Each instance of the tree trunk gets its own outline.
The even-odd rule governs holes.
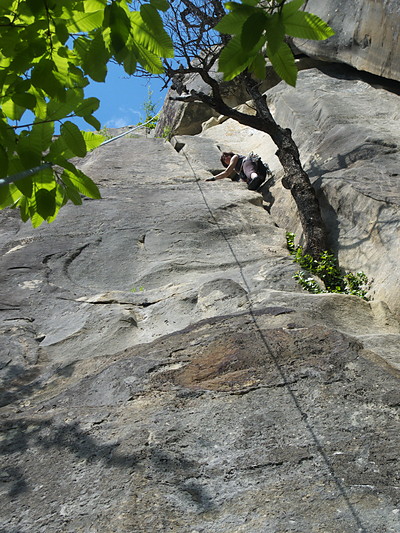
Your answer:
[[[318,201],[316,194],[307,174],[302,167],[297,147],[293,140],[289,128],[282,131],[282,138],[277,150],[276,154],[280,161],[284,170],[284,177],[281,182],[285,188],[289,189],[296,204],[304,235],[304,244],[303,249],[304,253],[312,255],[315,259],[319,259],[321,253],[328,249],[327,242],[327,233],[325,225],[322,218]]]
[[[322,252],[327,251],[327,233],[325,225],[322,219],[320,208],[316,194],[307,174],[304,170],[301,163],[298,148],[292,137],[291,130],[282,128],[278,125],[270,112],[265,98],[260,92],[256,83],[249,75],[245,75],[244,80],[248,91],[256,106],[257,114],[269,124],[268,132],[278,149],[276,154],[284,170],[283,186],[290,190],[297,207],[304,235],[304,244],[303,249],[305,254],[309,254],[318,259]]]

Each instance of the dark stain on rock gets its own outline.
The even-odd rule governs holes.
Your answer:
[[[210,339],[204,338],[187,350],[182,358],[178,357],[174,360],[183,364],[178,368],[168,368],[154,376],[153,385],[172,383],[177,386],[195,390],[208,390],[226,392],[245,392],[260,387],[276,387],[306,379],[312,379],[324,384],[346,379],[346,362],[357,359],[360,346],[354,340],[338,332],[316,326],[315,327],[289,330],[280,328],[264,330],[241,328],[234,332],[222,332]]]
[[[195,355],[189,363],[173,375],[173,382],[186,388],[216,390],[221,391],[232,391],[255,386],[261,382],[261,375],[259,375],[259,365],[250,350],[247,350],[242,337],[233,336],[228,339],[220,339],[216,340],[209,345],[200,353]]]

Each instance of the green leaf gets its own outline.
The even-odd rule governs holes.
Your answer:
[[[124,9],[116,2],[113,2],[109,5],[107,5],[104,11],[104,26],[109,28],[111,33],[110,34],[112,48],[112,52],[114,55],[121,51],[125,46],[125,44],[129,37],[130,31],[130,21],[128,16]]]
[[[35,88],[32,88],[32,92],[34,93],[36,100],[36,104],[33,110],[34,113],[37,120],[42,120],[46,119],[47,115],[47,103],[46,99],[41,91],[39,91]]]
[[[52,99],[46,107],[46,117],[45,115],[46,120],[56,121],[64,118],[73,112],[74,106],[69,102],[59,102],[58,100]]]
[[[53,71],[55,76],[60,82],[69,87],[73,87],[72,86],[69,73],[70,65],[68,58],[64,56],[63,52],[64,48],[59,48],[58,53],[52,55],[53,59],[55,68]]]
[[[68,197],[63,186],[62,186],[57,183],[55,187],[55,209],[53,215],[47,217],[46,222],[50,223],[54,221],[57,215],[60,208],[64,206],[67,202],[68,201]]]
[[[69,37],[69,32],[65,23],[61,22],[55,24],[55,32],[57,37],[61,44],[65,44],[67,41]]]
[[[48,190],[52,190],[55,186],[55,177],[52,168],[45,168],[33,176],[34,187],[39,188],[44,188]]]
[[[53,137],[54,131],[54,122],[38,122],[33,125],[31,131],[28,136],[28,141],[31,147],[39,153],[45,152],[49,147]]]
[[[282,12],[284,16],[288,16],[293,13],[298,11],[302,6],[305,2],[305,0],[293,0],[293,1],[285,3],[282,8]]]
[[[107,4],[107,0],[84,0],[84,5],[83,5],[85,12],[91,12],[100,10],[104,9],[105,5]]]
[[[83,101],[75,110],[75,114],[78,116],[82,117],[93,114],[93,112],[97,110],[99,108],[100,102],[98,99],[99,98],[91,97],[84,100]]]
[[[248,18],[248,13],[234,10],[230,13],[226,14],[215,27],[216,30],[223,34],[235,35],[241,33],[243,25]]]
[[[86,145],[87,149],[87,151],[90,151],[101,145],[103,141],[104,142],[105,138],[104,136],[93,132],[82,132]]]
[[[2,54],[6,57],[14,57],[15,49],[19,40],[19,34],[11,29],[2,31]]]
[[[68,177],[67,171],[64,171],[61,177],[62,184],[61,186],[67,199],[70,199],[74,205],[82,205],[82,198],[79,192]]]
[[[82,67],[85,73],[91,77],[94,81],[101,82],[105,80],[107,72],[107,63],[110,57],[110,53],[107,51],[103,36],[101,33],[97,33],[92,40],[82,37],[75,40],[74,47],[76,52],[82,60]]]
[[[291,86],[295,87],[297,78],[297,69],[294,58],[293,54],[290,48],[284,41],[276,52],[272,52],[268,46],[267,53],[270,60],[274,69],[279,76]]]
[[[35,228],[39,227],[44,221],[44,220],[39,214],[37,211],[36,205],[34,206],[29,206],[29,212],[31,220],[32,226]]]
[[[124,59],[123,62],[124,69],[127,74],[132,75],[133,75],[136,70],[137,64],[137,58],[133,51],[130,51]]]
[[[56,69],[54,62],[50,60],[42,58],[38,64],[33,69],[31,75],[31,81],[35,87],[43,90],[51,97],[57,98],[62,100],[65,96],[65,89],[63,83],[55,77],[54,72]]]
[[[241,36],[241,43],[244,51],[249,52],[254,48],[260,39],[266,27],[266,18],[262,12],[259,11],[252,14],[246,21],[243,26]]]
[[[86,123],[93,127],[93,128],[95,131],[99,131],[101,128],[101,124],[95,117],[91,115],[88,115],[83,117]]]
[[[160,11],[167,11],[169,8],[169,2],[166,0],[150,0],[150,4]]]
[[[29,91],[31,87],[31,83],[29,79],[23,79],[20,77],[18,77],[15,82],[14,82],[12,87],[16,94],[17,93],[24,93]]]
[[[268,45],[272,53],[276,53],[284,41],[285,35],[285,28],[283,24],[282,17],[277,13],[276,13],[270,17],[268,17],[266,25],[266,31],[267,35]]]
[[[59,136],[58,138],[54,140],[50,146],[49,152],[44,158],[45,160],[54,164],[59,164],[59,158],[63,158],[67,159],[75,157],[74,153],[67,145],[64,138]]]
[[[25,111],[25,108],[20,106],[15,103],[10,99],[9,99],[2,104],[1,108],[5,115],[12,120],[20,120]]]
[[[28,109],[34,109],[36,105],[36,99],[34,95],[29,93],[17,93],[12,96],[12,98],[13,102],[19,106],[24,107]]]
[[[61,135],[60,137],[63,139],[68,147],[76,156],[83,157],[87,154],[86,144],[81,132],[75,124],[70,121],[67,121],[62,124],[60,129]]]
[[[0,143],[0,178],[4,178],[7,174],[8,168],[8,157],[7,153],[2,145]],[[1,184],[0,187],[1,189]]]
[[[0,13],[5,13],[9,14],[10,9],[14,3],[15,0],[2,0],[0,8]]]
[[[255,77],[261,80],[265,79],[266,75],[266,64],[264,56],[262,53],[258,53],[255,57],[253,61],[249,66],[249,70],[253,73]]]
[[[284,16],[283,21],[285,28],[286,34],[298,38],[314,40],[323,40],[328,38],[335,33],[325,22],[315,15],[304,12],[298,11],[291,14],[288,17]]]
[[[160,31],[156,29],[150,28],[145,24],[139,12],[131,12],[130,14],[131,28],[135,45],[139,46],[146,49],[151,53],[163,57],[174,57],[174,47],[171,39],[165,30]]]
[[[79,170],[75,168],[73,171],[66,169],[65,170],[62,176],[62,180],[66,185],[75,189],[80,193],[88,197],[96,199],[101,199],[101,195],[97,186],[89,177]]]
[[[144,47],[139,45],[131,44],[132,48],[136,51],[136,55],[139,59],[140,64],[149,72],[156,74],[160,74],[164,72],[163,66],[159,56],[151,52]]]
[[[219,60],[219,68],[224,74],[224,80],[229,81],[231,80],[243,71],[253,60],[255,54],[251,55],[250,53],[243,51],[240,36],[234,36],[222,50]]]
[[[164,31],[163,22],[156,8],[149,4],[142,4],[140,7],[140,13],[145,24],[154,30]]]
[[[50,190],[43,188],[38,189],[35,194],[37,213],[45,220],[53,215],[54,215],[56,204],[55,200],[56,192],[55,186],[52,190]]]
[[[42,151],[40,147],[35,143],[30,143],[30,134],[24,131],[20,136],[16,147],[19,158],[23,165],[24,169],[29,169],[37,166],[41,164]]]
[[[33,181],[31,176],[23,179],[19,180],[14,183],[17,189],[26,197],[31,197],[33,192]]]
[[[13,57],[10,65],[10,69],[17,73],[22,73],[28,69],[31,65],[36,55],[35,51],[37,48],[37,43],[42,44],[42,40],[36,39],[31,43],[31,47],[28,49],[24,48],[16,53]],[[40,53],[37,55],[42,55],[46,48],[42,46],[38,51]]]
[[[69,33],[80,32],[89,32],[94,30],[102,25],[104,13],[102,9],[94,12],[85,12],[73,11],[73,17],[69,19],[67,25],[67,29]]]
[[[26,198],[24,197],[22,197],[18,204],[20,209],[20,215],[23,222],[27,222],[28,219],[29,221],[30,215],[28,207],[28,202]]]
[[[0,209],[11,206],[21,197],[21,193],[16,188],[14,184],[0,185]]]
[[[32,14],[36,17],[42,13],[43,13],[44,9],[44,4],[42,0],[26,0],[26,3],[30,10]]]
[[[2,121],[0,118],[0,144],[5,149],[12,153],[15,151],[18,137],[15,133],[14,129],[7,123],[5,117]]]

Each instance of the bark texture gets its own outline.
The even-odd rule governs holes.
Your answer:
[[[279,127],[269,110],[266,99],[260,92],[256,83],[248,74],[245,80],[248,91],[254,102],[259,116],[268,123],[270,136],[278,148],[276,154],[284,170],[285,175],[282,181],[284,187],[290,190],[297,207],[304,234],[304,252],[318,258],[322,252],[327,251],[327,232],[322,217],[317,197],[308,175],[304,170],[301,163],[298,148],[292,137],[291,129]]]

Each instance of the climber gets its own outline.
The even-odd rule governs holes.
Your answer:
[[[223,152],[220,159],[222,164],[225,168],[225,170],[215,176],[206,179],[206,181],[212,181],[230,177],[234,181],[239,181],[241,180],[246,182],[249,190],[257,190],[266,179],[266,175],[270,173],[269,167],[263,163],[258,155],[251,153],[248,157],[230,152]]]

